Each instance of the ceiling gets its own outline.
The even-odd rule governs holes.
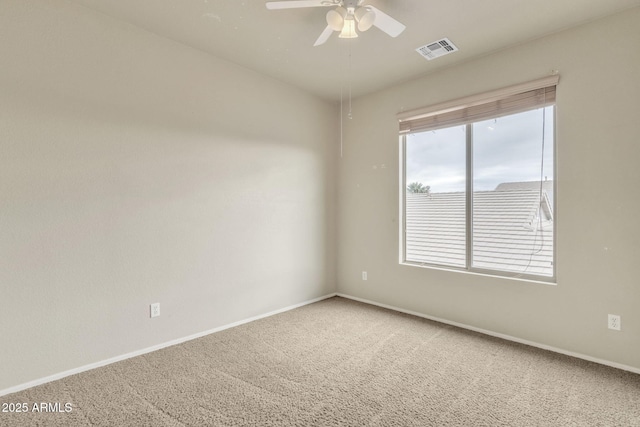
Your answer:
[[[266,0],[72,0],[78,3],[139,27],[299,87],[328,100],[339,100],[341,88],[351,83],[352,95],[356,97],[458,63],[636,6],[640,6],[640,0],[368,0],[364,3],[374,6],[406,25],[407,29],[395,39],[374,27],[355,39],[339,39],[335,33],[326,44],[313,48],[314,42],[326,26],[325,15],[329,7],[279,10],[266,10]],[[456,52],[428,62],[414,49],[446,36],[459,48]]]

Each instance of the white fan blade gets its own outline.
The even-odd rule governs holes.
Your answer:
[[[329,26],[327,26],[318,38],[314,44],[314,47],[317,46],[324,44],[327,41],[334,30]]]
[[[390,16],[381,11],[373,6],[368,5],[365,7],[369,8],[375,12],[375,19],[373,25],[386,33],[392,37],[396,37],[402,33],[405,30],[406,26],[402,24]]]
[[[332,2],[328,2],[325,0],[294,0],[290,1],[279,1],[267,2],[266,5],[267,9],[273,10],[278,9],[303,8],[308,7],[314,7],[333,6]]]

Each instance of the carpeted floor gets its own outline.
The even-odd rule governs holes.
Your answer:
[[[0,413],[0,426],[83,426],[450,426],[640,426],[640,375],[615,369],[340,298],[330,299],[111,365],[0,398],[0,404],[27,403],[28,413]],[[62,412],[33,412],[33,404],[52,403],[46,408]],[[64,412],[66,402],[72,405],[70,412]]]

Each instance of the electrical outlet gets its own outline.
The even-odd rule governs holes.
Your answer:
[[[362,271],[362,280],[365,281],[367,280],[367,273],[366,271]]]
[[[152,318],[160,316],[160,303],[154,303],[150,305],[150,317]]]
[[[621,329],[621,317],[618,315],[608,314],[608,328],[614,330],[620,331]]]

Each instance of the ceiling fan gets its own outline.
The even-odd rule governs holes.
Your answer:
[[[373,6],[367,5],[363,7],[364,0],[291,0],[287,1],[271,1],[266,3],[266,7],[271,10],[280,9],[315,7],[334,7],[326,15],[327,26],[313,45],[318,46],[326,42],[334,31],[340,31],[339,38],[353,38],[358,37],[356,28],[363,33],[374,25],[392,37],[396,37],[404,31],[406,27],[396,20]]]

